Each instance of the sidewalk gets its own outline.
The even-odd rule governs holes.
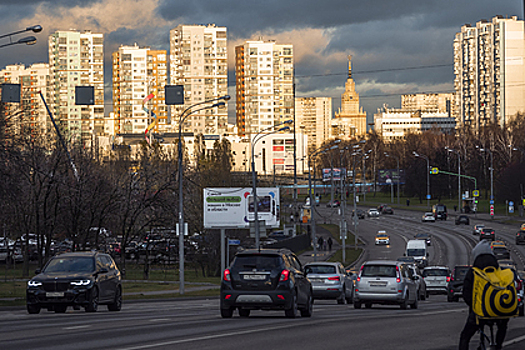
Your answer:
[[[317,259],[315,259],[314,252],[313,250],[309,250],[299,255],[298,257],[300,261],[303,265],[310,262],[319,261],[326,261],[337,251],[341,249],[341,245],[337,241],[337,240],[332,237],[333,244],[330,251],[327,244],[327,250],[317,250]],[[331,237],[331,233],[326,229],[320,226],[316,226],[316,240],[318,240],[321,236],[325,242]]]

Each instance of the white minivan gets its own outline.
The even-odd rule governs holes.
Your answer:
[[[423,268],[428,266],[427,258],[429,255],[427,249],[427,243],[423,240],[410,240],[407,242],[405,256],[413,257],[417,264],[419,268]]]

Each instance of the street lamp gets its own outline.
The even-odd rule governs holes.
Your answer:
[[[430,185],[429,178],[430,170],[429,159],[427,156],[418,154],[417,152],[413,151],[414,156],[416,157],[423,158],[427,163],[427,169],[426,173],[427,177],[427,206],[430,210],[430,205],[429,201],[431,196],[430,195]]]
[[[354,225],[354,240],[355,250],[357,250],[358,240],[357,224],[358,224],[357,210],[356,189],[356,182],[355,184],[356,176],[356,159],[358,155],[360,155],[362,159],[363,158],[369,155],[372,151],[371,149],[366,152],[362,154],[360,153],[361,149],[359,149],[350,155],[355,157],[354,158],[353,171],[353,199],[354,213],[353,217]],[[359,142],[362,143],[364,142]]]
[[[400,202],[400,172],[399,161],[399,157],[391,155],[385,152],[386,153],[384,153],[386,157],[391,157],[396,159],[397,165],[397,203],[399,206]]]
[[[204,101],[187,107],[179,116],[179,138],[178,147],[179,167],[178,171],[179,181],[179,251],[179,281],[180,283],[179,292],[182,296],[184,293],[184,211],[183,188],[183,163],[182,140],[182,125],[185,119],[196,112],[217,107],[221,107],[226,104],[220,100],[228,101],[231,97],[228,95]],[[195,107],[211,103],[216,101],[221,101],[214,104],[195,109]]]
[[[478,146],[475,147],[478,149],[482,152],[488,152],[490,155],[491,164],[490,167],[490,202],[491,208],[494,203],[493,190],[493,154],[491,150],[486,148],[482,148]],[[493,215],[492,218],[494,218]]]
[[[36,26],[31,26],[24,29],[7,34],[1,35],[0,38],[9,37],[10,41],[10,42],[6,44],[0,45],[0,48],[12,45],[21,44],[31,45],[35,44],[37,40],[34,36],[30,36],[22,38],[17,41],[13,42],[11,36],[15,35],[29,31],[33,31],[34,33],[38,33],[42,31],[42,27],[39,25],[34,25]]]
[[[461,214],[461,171],[460,154],[459,152],[446,146],[445,149],[449,152],[451,152],[457,154],[458,158],[458,208],[460,211]]]
[[[341,140],[335,140],[327,146],[323,146],[315,150],[308,155],[308,168],[309,172],[308,177],[309,185],[310,211],[310,224],[311,228],[312,238],[314,249],[314,261],[317,261],[317,257],[316,234],[315,220],[314,209],[314,200],[312,192],[311,165],[311,159],[316,156],[316,155],[325,151],[324,148],[341,142]],[[343,234],[343,243],[346,236]]]
[[[257,185],[257,177],[255,167],[255,150],[254,150],[256,142],[269,135],[282,131],[291,129],[287,126],[273,131],[269,133],[264,133],[264,132],[274,128],[281,125],[293,123],[293,120],[288,120],[283,122],[262,130],[256,134],[252,141],[251,150],[251,154],[252,160],[251,164],[252,168],[252,192],[254,209],[254,213],[255,243],[256,250],[260,249],[260,234],[258,212]]]

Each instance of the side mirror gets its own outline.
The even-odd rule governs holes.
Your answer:
[[[102,268],[97,272],[100,273],[104,274],[109,272],[110,271],[106,268],[104,267]]]

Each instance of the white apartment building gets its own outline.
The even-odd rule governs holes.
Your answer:
[[[474,128],[476,130],[485,125],[495,123],[503,127],[519,112],[525,112],[524,60],[525,56],[524,23],[515,16],[507,18],[498,16],[489,21],[484,20],[476,23],[475,27],[468,24],[461,27],[461,31],[456,34],[454,42],[454,60],[456,103],[459,124]]]
[[[152,132],[169,131],[169,127],[167,115],[167,109],[164,102],[164,88],[167,82],[167,52],[163,50],[152,50],[148,47],[142,48],[135,44],[134,46],[122,46],[112,54],[113,62],[113,106],[114,130],[118,133],[145,133],[146,128],[150,127]]]
[[[296,122],[298,126],[298,130],[307,135],[308,139],[308,149],[311,150],[321,147],[324,142],[330,139],[331,135],[332,105],[332,98],[328,97],[307,97],[305,98],[296,98],[295,102]]]
[[[103,59],[104,39],[103,34],[99,33],[72,31],[58,31],[48,36],[49,50],[50,85],[54,89],[50,92],[51,99],[48,103],[52,109],[56,119],[64,134],[65,139],[71,142],[85,145],[96,135],[104,133],[104,80]],[[75,86],[94,86],[94,105],[75,105]]]
[[[180,25],[170,31],[170,85],[184,85],[184,94],[185,104],[180,106],[171,106],[171,117],[178,133],[179,119],[183,110],[193,105],[228,95],[227,84],[227,32],[226,27],[219,27],[212,24],[206,26],[200,25]],[[223,108],[203,109],[189,115],[184,121],[182,128],[182,132],[192,132],[196,134],[213,135],[223,135],[227,130],[228,115],[227,105]]]
[[[382,137],[385,142],[391,142],[395,140],[404,140],[408,134],[419,134],[425,131],[436,129],[443,133],[451,134],[455,132],[456,122],[455,117],[449,117],[447,112],[437,111],[416,111],[400,109],[390,109],[385,106],[380,112],[374,115],[375,131]]]
[[[22,64],[9,65],[4,69],[0,71],[0,83],[20,84],[21,89],[20,104],[14,103],[6,103],[4,112],[6,123],[6,140],[17,138],[21,138],[26,141],[39,144],[44,145],[54,139],[54,132],[51,121],[48,114],[39,92],[40,91],[49,104],[50,99],[49,92],[49,65],[45,63],[35,63],[28,67]]]
[[[242,45],[235,47],[236,95],[236,120],[240,136],[256,133],[287,120],[293,119],[294,111],[294,73],[293,44],[278,44],[274,41],[247,41]]]
[[[405,94],[401,96],[401,109],[406,110],[415,111],[419,110],[424,111],[436,111],[449,113],[449,116],[457,116],[454,110],[455,104],[455,93],[428,93],[426,94]]]

